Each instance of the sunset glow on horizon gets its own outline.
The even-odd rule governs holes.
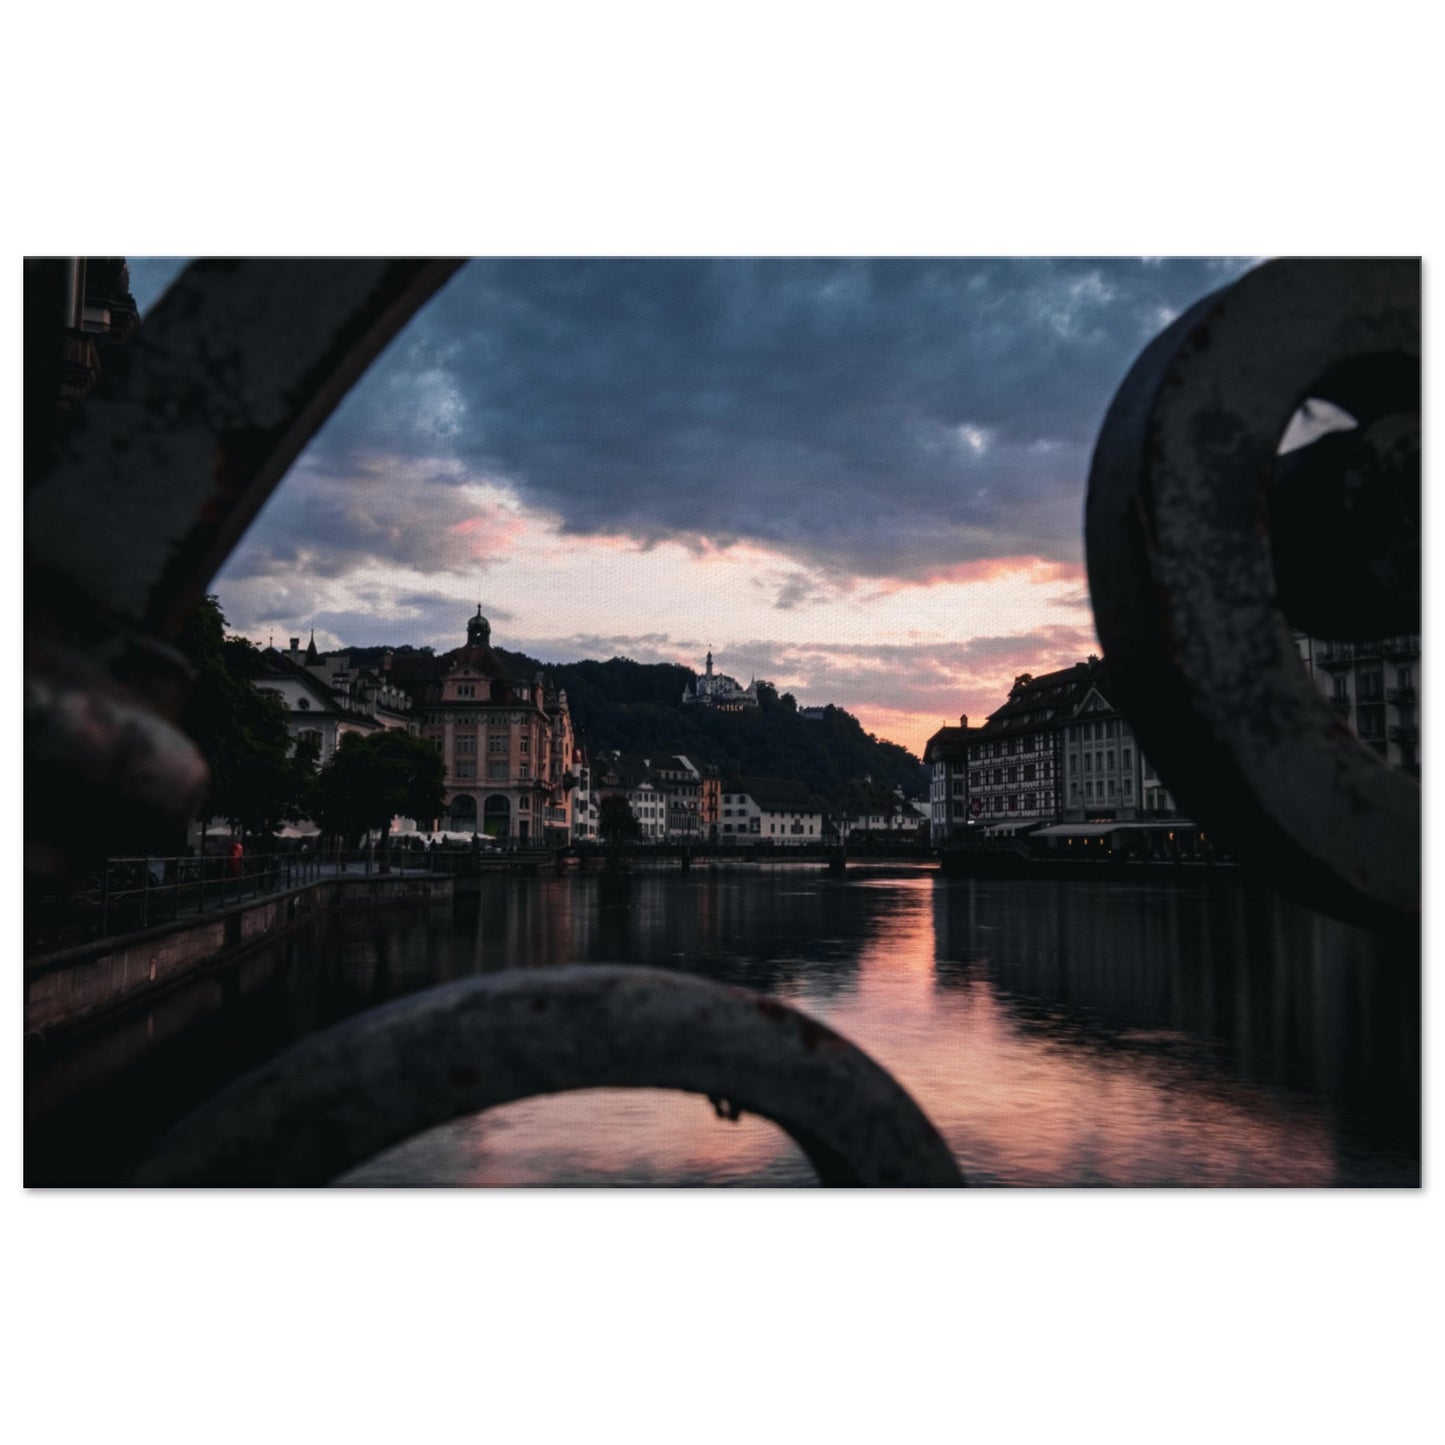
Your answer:
[[[555,664],[616,656],[702,668],[705,655],[738,681],[766,680],[805,707],[832,704],[850,710],[867,730],[919,753],[939,726],[981,721],[1004,702],[1015,676],[1067,667],[1098,651],[1082,559],[1082,520],[1089,456],[1110,397],[1141,347],[1188,304],[1234,279],[1248,263],[1232,261],[987,260],[476,261],[468,264],[406,327],[309,445],[213,583],[232,630],[262,645],[314,633],[321,649],[407,644],[447,651],[463,643],[466,620],[480,605],[497,645]],[[143,313],[158,301],[181,262],[133,260],[131,282]]]

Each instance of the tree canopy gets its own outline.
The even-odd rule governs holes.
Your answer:
[[[441,753],[431,742],[400,730],[388,729],[366,735],[346,734],[315,782],[313,817],[324,831],[348,838],[376,828],[386,834],[394,817],[405,817],[428,822],[444,812],[444,767]]]
[[[294,752],[284,702],[272,692],[258,688],[253,681],[261,672],[260,652],[246,639],[225,636],[226,620],[216,597],[211,595],[191,614],[179,644],[195,670],[195,683],[180,721],[207,761],[212,776],[200,813],[201,820],[223,817],[250,833],[274,832],[282,823],[307,816],[315,758]]]
[[[602,798],[598,811],[598,834],[602,841],[612,843],[629,841],[641,837],[642,827],[626,798],[617,793]]]

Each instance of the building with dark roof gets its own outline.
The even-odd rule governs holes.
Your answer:
[[[924,750],[924,762],[930,777],[929,812],[929,832],[931,845],[939,846],[964,836],[974,824],[973,804],[969,794],[968,742],[980,729],[969,729],[967,715],[962,715],[958,727],[944,726],[929,739]]]
[[[784,846],[802,845],[821,842],[828,812],[827,805],[800,782],[790,779],[753,776],[723,778],[718,841],[723,842],[761,842]]]
[[[906,799],[901,789],[866,777],[847,781],[840,791],[833,812],[833,820],[837,830],[844,839],[862,834],[873,835],[885,834],[896,839],[901,835],[916,840],[920,829],[928,826],[928,816],[919,805]]]
[[[387,728],[417,732],[410,694],[395,685],[386,672],[353,666],[349,653],[321,654],[316,648],[313,636],[304,652],[297,637],[284,652],[268,646],[261,654],[262,671],[255,681],[256,688],[277,694],[287,706],[289,728],[298,744],[314,746],[318,763],[328,762],[346,733],[366,734]]]
[[[452,831],[475,832],[516,842],[571,841],[571,803],[574,734],[565,692],[549,686],[540,672],[531,678],[514,677],[491,645],[491,628],[479,609],[467,624],[467,644],[427,665],[418,665],[420,693],[417,699],[421,733],[436,744],[444,756],[448,812],[442,826]]]
[[[1082,701],[1100,663],[1096,657],[1037,678],[1025,673],[1016,678],[1007,701],[970,737],[967,748],[969,771],[968,787],[970,808],[984,829],[993,832],[1017,832],[1060,819],[1063,807],[1063,727]]]

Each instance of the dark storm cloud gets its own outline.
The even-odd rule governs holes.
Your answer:
[[[759,541],[823,568],[877,576],[912,576],[947,563],[1008,554],[1077,560],[1087,459],[1110,397],[1144,343],[1186,306],[1240,274],[1247,262],[1183,260],[516,261],[470,262],[414,320],[346,400],[307,455],[317,476],[350,477],[379,456],[427,464],[435,486],[464,475],[504,480],[575,533],[627,533],[643,541]],[[405,532],[384,540],[409,558],[417,541]],[[779,606],[795,606],[808,595],[798,586],[781,592]],[[321,517],[295,518],[320,539]]]
[[[328,579],[346,576],[366,565],[408,562],[425,574],[449,573],[471,577],[485,572],[489,561],[507,553],[522,523],[496,503],[467,496],[455,484],[454,469],[418,461],[372,455],[358,458],[344,473],[334,473],[309,452],[275,493],[226,566],[228,581],[295,572]]]
[[[643,542],[756,541],[838,575],[917,578],[951,563],[1011,555],[1078,560],[1084,483],[1094,439],[1113,391],[1146,341],[1196,299],[1236,278],[1247,261],[1146,258],[1134,260],[518,260],[469,262],[408,326],[364,376],[305,455],[309,487],[334,483],[324,503],[274,502],[231,566],[251,572],[279,567],[301,550],[334,575],[378,554],[433,570],[457,570],[466,560],[460,544],[426,545],[466,510],[446,494],[457,481],[489,476],[557,515],[573,534],[625,533]],[[143,311],[151,307],[181,262],[134,259],[131,286]],[[790,609],[813,599],[801,579],[780,589],[776,605]],[[370,499],[348,495],[357,476],[374,479]],[[389,499],[374,487],[379,464],[391,468]]]

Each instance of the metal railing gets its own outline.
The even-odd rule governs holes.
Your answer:
[[[227,855],[119,857],[106,860],[81,887],[38,895],[26,901],[26,954],[58,949],[218,912],[245,902],[264,899],[328,877],[365,876],[383,872],[400,875],[434,872],[430,855],[422,850],[327,850],[232,856]]]

